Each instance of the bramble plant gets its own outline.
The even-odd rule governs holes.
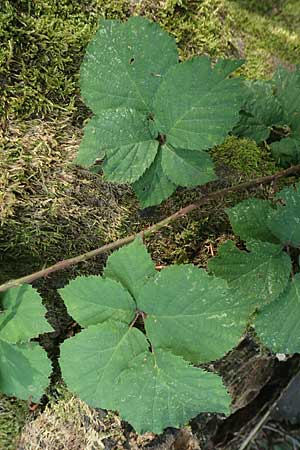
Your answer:
[[[300,241],[300,183],[294,187],[285,188],[277,194],[275,203],[266,200],[248,199],[228,210],[228,214],[233,230],[241,239],[246,241],[246,247],[250,252],[242,251],[236,248],[233,242],[229,241],[220,248],[219,254],[209,262],[209,268],[214,274],[227,280],[230,287],[259,308],[254,325],[257,334],[264,344],[275,352],[290,354],[300,352],[300,335],[299,330],[300,308],[300,275],[299,271]]]
[[[220,376],[199,368],[191,367],[190,363],[199,364],[215,360],[221,357],[238,343],[245,328],[252,306],[236,296],[223,280],[210,276],[203,270],[191,265],[175,265],[156,272],[152,261],[141,240],[137,240],[109,256],[103,276],[77,277],[59,292],[72,316],[85,330],[62,343],[60,363],[63,377],[68,387],[90,405],[119,411],[122,418],[130,422],[138,433],[149,431],[160,433],[167,426],[179,427],[200,412],[229,412],[230,397],[223,385]]]
[[[221,358],[238,343],[247,326],[253,325],[259,339],[274,352],[290,354],[300,351],[300,183],[294,187],[285,187],[273,201],[250,198],[227,210],[233,230],[243,243],[228,241],[220,247],[218,255],[209,261],[209,273],[190,264],[169,266],[158,273],[140,238],[128,237],[0,286],[1,313],[0,318],[0,389],[3,393],[38,402],[47,385],[52,366],[43,349],[31,339],[53,330],[45,318],[45,310],[37,291],[26,284],[51,273],[133,241],[110,256],[102,276],[80,276],[58,291],[70,314],[82,330],[61,344],[60,363],[63,377],[69,388],[92,406],[116,410],[140,432],[149,431],[160,433],[165,427],[182,425],[200,412],[229,413],[230,397],[218,375],[196,366]],[[216,179],[213,163],[206,151],[223,141],[229,131],[253,138],[258,142],[273,140],[271,146],[274,157],[284,166],[300,161],[300,71],[289,72],[280,68],[271,81],[244,82],[238,78],[227,78],[243,61],[220,60],[213,65],[208,57],[197,57],[179,64],[175,41],[157,25],[141,17],[132,17],[125,23],[105,20],[89,46],[81,70],[81,87],[83,96],[94,115],[87,125],[76,162],[90,167],[98,160],[103,160],[103,170],[107,181],[131,183],[143,207],[163,202],[178,186],[196,186]],[[274,174],[211,193],[137,234],[146,236],[203,205],[228,193],[271,182],[283,177],[300,173],[300,165]],[[274,134],[282,138],[274,143]]]
[[[143,207],[158,204],[171,195],[178,185],[190,187],[203,184],[216,179],[213,163],[207,151],[215,145],[222,143],[239,119],[239,111],[243,101],[243,84],[241,78],[228,78],[244,61],[220,60],[213,67],[210,58],[203,56],[179,63],[175,41],[156,24],[141,17],[132,17],[125,23],[104,19],[96,35],[89,45],[81,69],[81,90],[83,98],[94,114],[86,126],[84,136],[75,162],[87,166],[98,160],[104,160],[103,169],[106,181],[131,184]]]

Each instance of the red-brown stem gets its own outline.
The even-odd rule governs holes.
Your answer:
[[[262,184],[267,184],[282,177],[294,175],[300,172],[300,165],[296,165],[289,168],[268,176],[262,177],[236,185],[232,187],[222,189],[211,193],[201,198],[197,202],[190,204],[174,213],[166,218],[147,228],[139,232],[105,245],[101,247],[77,256],[59,262],[53,265],[26,276],[13,280],[8,281],[0,286],[0,292],[3,292],[10,288],[18,286],[25,283],[30,283],[36,280],[49,275],[57,271],[62,270],[91,258],[95,257],[99,255],[118,248],[133,241],[138,236],[144,237],[156,232],[163,227],[197,209],[201,206],[208,203],[213,200],[231,193],[243,190]]]

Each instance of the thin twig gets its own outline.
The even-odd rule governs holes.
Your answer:
[[[13,280],[8,281],[0,286],[0,292],[4,292],[10,288],[18,286],[25,283],[30,283],[36,280],[84,261],[120,247],[131,242],[138,236],[144,237],[156,232],[163,227],[176,220],[188,214],[202,206],[216,199],[234,192],[241,191],[262,184],[267,184],[282,177],[294,175],[300,172],[300,165],[296,165],[269,176],[262,177],[227,188],[216,191],[209,194],[204,197],[200,198],[198,202],[193,203],[179,210],[166,218],[151,226],[139,232],[105,245],[101,247],[69,259],[63,260],[53,265],[26,276]]]

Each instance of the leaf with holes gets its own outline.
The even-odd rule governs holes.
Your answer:
[[[155,272],[151,259],[140,238],[129,245],[112,254],[108,260],[103,276],[78,277],[59,291],[71,315],[86,329],[62,343],[60,362],[63,377],[68,387],[92,406],[118,410],[122,418],[129,420],[138,432],[152,431],[159,434],[167,426],[181,426],[200,411],[228,413],[230,398],[219,376],[191,366],[190,363],[208,362],[220,357],[238,343],[252,311],[253,307],[234,294],[223,280],[209,276],[206,272],[191,265],[181,265],[168,268],[159,273]]]
[[[81,71],[81,89],[84,99],[95,115],[86,126],[84,135],[75,163],[89,166],[98,160],[103,160],[104,177],[111,182],[131,184],[143,207],[158,204],[170,196],[179,185],[189,187],[205,184],[216,179],[212,161],[205,151],[222,142],[237,122],[243,95],[243,84],[239,78],[228,78],[244,61],[220,60],[213,66],[208,57],[197,57],[179,64],[175,41],[157,25],[142,17],[132,17],[125,23],[109,20],[103,21],[96,35],[88,47]]]

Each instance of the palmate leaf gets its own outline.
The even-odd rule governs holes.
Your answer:
[[[291,187],[284,188],[277,196],[283,204],[277,206],[277,208],[268,220],[268,226],[273,234],[285,245],[289,245],[295,247],[300,247],[300,183],[298,183],[295,188]]]
[[[69,312],[87,329],[62,343],[60,361],[63,377],[69,388],[92,406],[118,410],[123,418],[128,419],[139,432],[150,431],[159,433],[167,426],[180,426],[201,411],[229,412],[229,396],[218,376],[190,366],[189,362],[211,361],[231,349],[239,340],[252,308],[229,291],[225,282],[209,276],[203,271],[193,266],[175,266],[156,274],[149,256],[139,239],[110,256],[104,278],[98,277],[79,277],[60,290],[60,294],[66,301]],[[141,331],[140,319],[144,319],[145,333]],[[139,323],[140,330],[134,326]],[[130,297],[129,290],[135,299]]]
[[[28,285],[24,285],[10,289],[0,295],[1,302],[1,306],[4,310],[0,315],[0,391],[6,394],[37,402],[43,394],[49,382],[49,378],[51,371],[51,365],[44,350],[35,342],[28,342],[33,338],[42,333],[49,332],[53,330],[44,317],[46,311],[42,304],[41,298],[35,289]]]
[[[300,335],[299,331],[300,311],[300,274],[296,274],[294,278],[290,282],[287,288],[277,300],[268,305],[260,311],[254,325],[257,334],[264,344],[274,352],[291,354],[300,352]]]
[[[232,241],[229,240],[219,248],[218,255],[209,261],[209,269],[217,276],[223,278],[228,282],[230,287],[235,290],[251,304],[254,306],[260,306],[264,304],[269,303],[277,298],[287,286],[291,269],[291,262],[290,258],[286,253],[282,251],[282,246],[265,242],[251,241],[247,243],[248,252],[242,251],[237,248]]]
[[[220,60],[213,66],[208,57],[197,57],[179,64],[174,41],[156,25],[144,18],[132,17],[125,23],[114,21],[102,21],[100,29],[88,47],[81,73],[81,88],[83,97],[95,115],[88,124],[75,162],[88,166],[104,157],[103,170],[107,181],[131,184],[143,207],[159,204],[173,193],[178,185],[190,187],[203,184],[216,179],[211,158],[202,152],[223,141],[238,119],[238,113],[243,100],[242,80],[226,78],[244,62]]]
[[[206,272],[191,265],[181,265],[167,268],[157,275],[154,282],[150,282],[144,286],[139,295],[137,302],[138,308],[148,313],[145,321],[146,333],[155,348],[159,347],[166,348],[192,362],[198,363],[216,360],[234,347],[239,340],[246,325],[247,320],[252,310],[251,306],[236,297],[233,292],[229,291],[226,283],[221,280],[209,276]]]
[[[165,350],[157,349],[152,354],[148,352],[139,355],[129,362],[129,367],[120,374],[118,381],[118,392],[120,396],[120,412],[123,418],[130,422],[138,433],[149,431],[160,434],[167,426],[180,427],[191,418],[197,415],[199,411],[206,412],[216,411],[227,414],[229,410],[230,396],[226,391],[219,376],[191,366],[181,358]]]
[[[279,239],[272,234],[268,225],[268,221],[274,211],[274,207],[270,201],[266,200],[250,198],[239,203],[235,206],[226,210],[228,216],[233,230],[242,240],[257,240],[274,243],[279,243]]]

